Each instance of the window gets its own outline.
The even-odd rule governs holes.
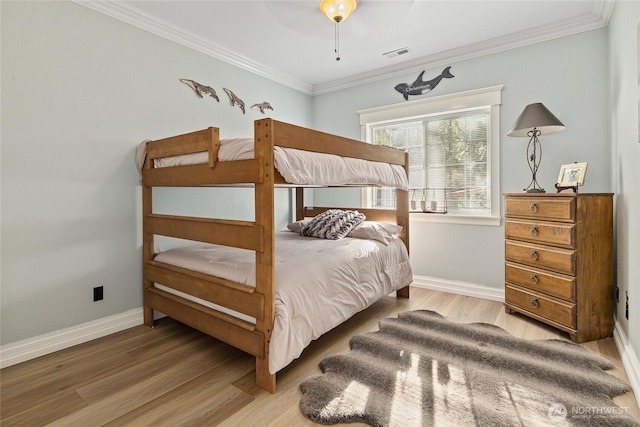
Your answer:
[[[409,151],[409,197],[411,205],[412,219],[464,223],[499,224],[499,119],[500,87],[491,88],[360,111],[363,138],[369,143],[386,145]],[[377,188],[363,192],[365,205],[373,207],[388,207],[394,205],[395,191],[387,188]],[[425,215],[425,210],[446,215]]]
[[[390,146],[408,151],[410,158],[409,176],[410,188],[410,199],[414,201],[436,201],[436,212],[466,213],[472,215],[483,215],[490,207],[487,173],[487,149],[489,145],[489,131],[490,109],[483,107],[466,112],[437,114],[406,122],[401,121],[371,126],[371,143]],[[379,189],[373,192],[372,207],[394,207],[394,191],[390,189]],[[422,210],[419,204],[412,204],[411,210],[416,211]]]

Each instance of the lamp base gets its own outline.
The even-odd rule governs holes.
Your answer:
[[[527,148],[527,159],[529,167],[532,173],[532,179],[528,186],[523,191],[527,193],[545,193],[545,190],[538,185],[537,180],[537,173],[542,155],[542,148],[538,138],[540,131],[535,128],[527,133],[530,138]]]

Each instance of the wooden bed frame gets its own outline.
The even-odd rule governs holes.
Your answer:
[[[154,309],[238,348],[256,357],[256,384],[274,394],[277,377],[269,372],[269,344],[275,317],[274,262],[275,247],[274,226],[274,188],[279,184],[287,184],[274,167],[273,146],[279,146],[401,165],[408,171],[408,154],[396,149],[374,145],[292,125],[266,118],[254,122],[255,159],[217,162],[220,141],[218,128],[211,127],[203,130],[149,142],[142,176],[143,194],[143,264],[144,286],[144,323],[152,327],[154,323]],[[156,214],[152,210],[152,188],[156,186],[208,186],[226,184],[253,184],[255,196],[255,221],[247,221],[203,218]],[[154,234],[253,250],[256,255],[256,285],[253,287],[163,263],[154,261]],[[397,206],[395,210],[359,209],[371,220],[397,223],[404,228],[399,235],[409,249],[408,233],[409,229],[408,191],[396,190]],[[154,287],[154,281],[177,290],[245,314],[256,319],[255,325]],[[196,152],[209,152],[209,164],[154,168],[154,159]],[[296,187],[296,219],[315,215],[329,208],[304,208],[303,187]],[[409,286],[397,291],[397,297],[409,298]]]

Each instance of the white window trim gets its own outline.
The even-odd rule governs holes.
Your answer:
[[[491,148],[489,153],[491,165],[491,174],[488,178],[488,186],[490,194],[491,206],[490,215],[477,216],[454,214],[449,213],[444,215],[417,213],[409,213],[412,221],[477,225],[499,226],[501,222],[500,209],[500,142],[499,123],[502,85],[412,101],[357,111],[360,116],[361,140],[369,142],[370,127],[402,119],[408,119],[448,111],[459,111],[486,106],[491,108],[491,121],[490,125],[491,143]],[[363,200],[367,193],[363,192]]]

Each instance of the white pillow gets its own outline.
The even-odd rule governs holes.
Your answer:
[[[386,245],[388,245],[392,238],[404,228],[398,225],[389,223],[372,221],[365,221],[352,230],[346,237],[376,240]]]
[[[311,217],[306,219],[300,220],[289,224],[288,223],[287,228],[291,231],[299,234],[302,227],[307,224],[311,221]]]

